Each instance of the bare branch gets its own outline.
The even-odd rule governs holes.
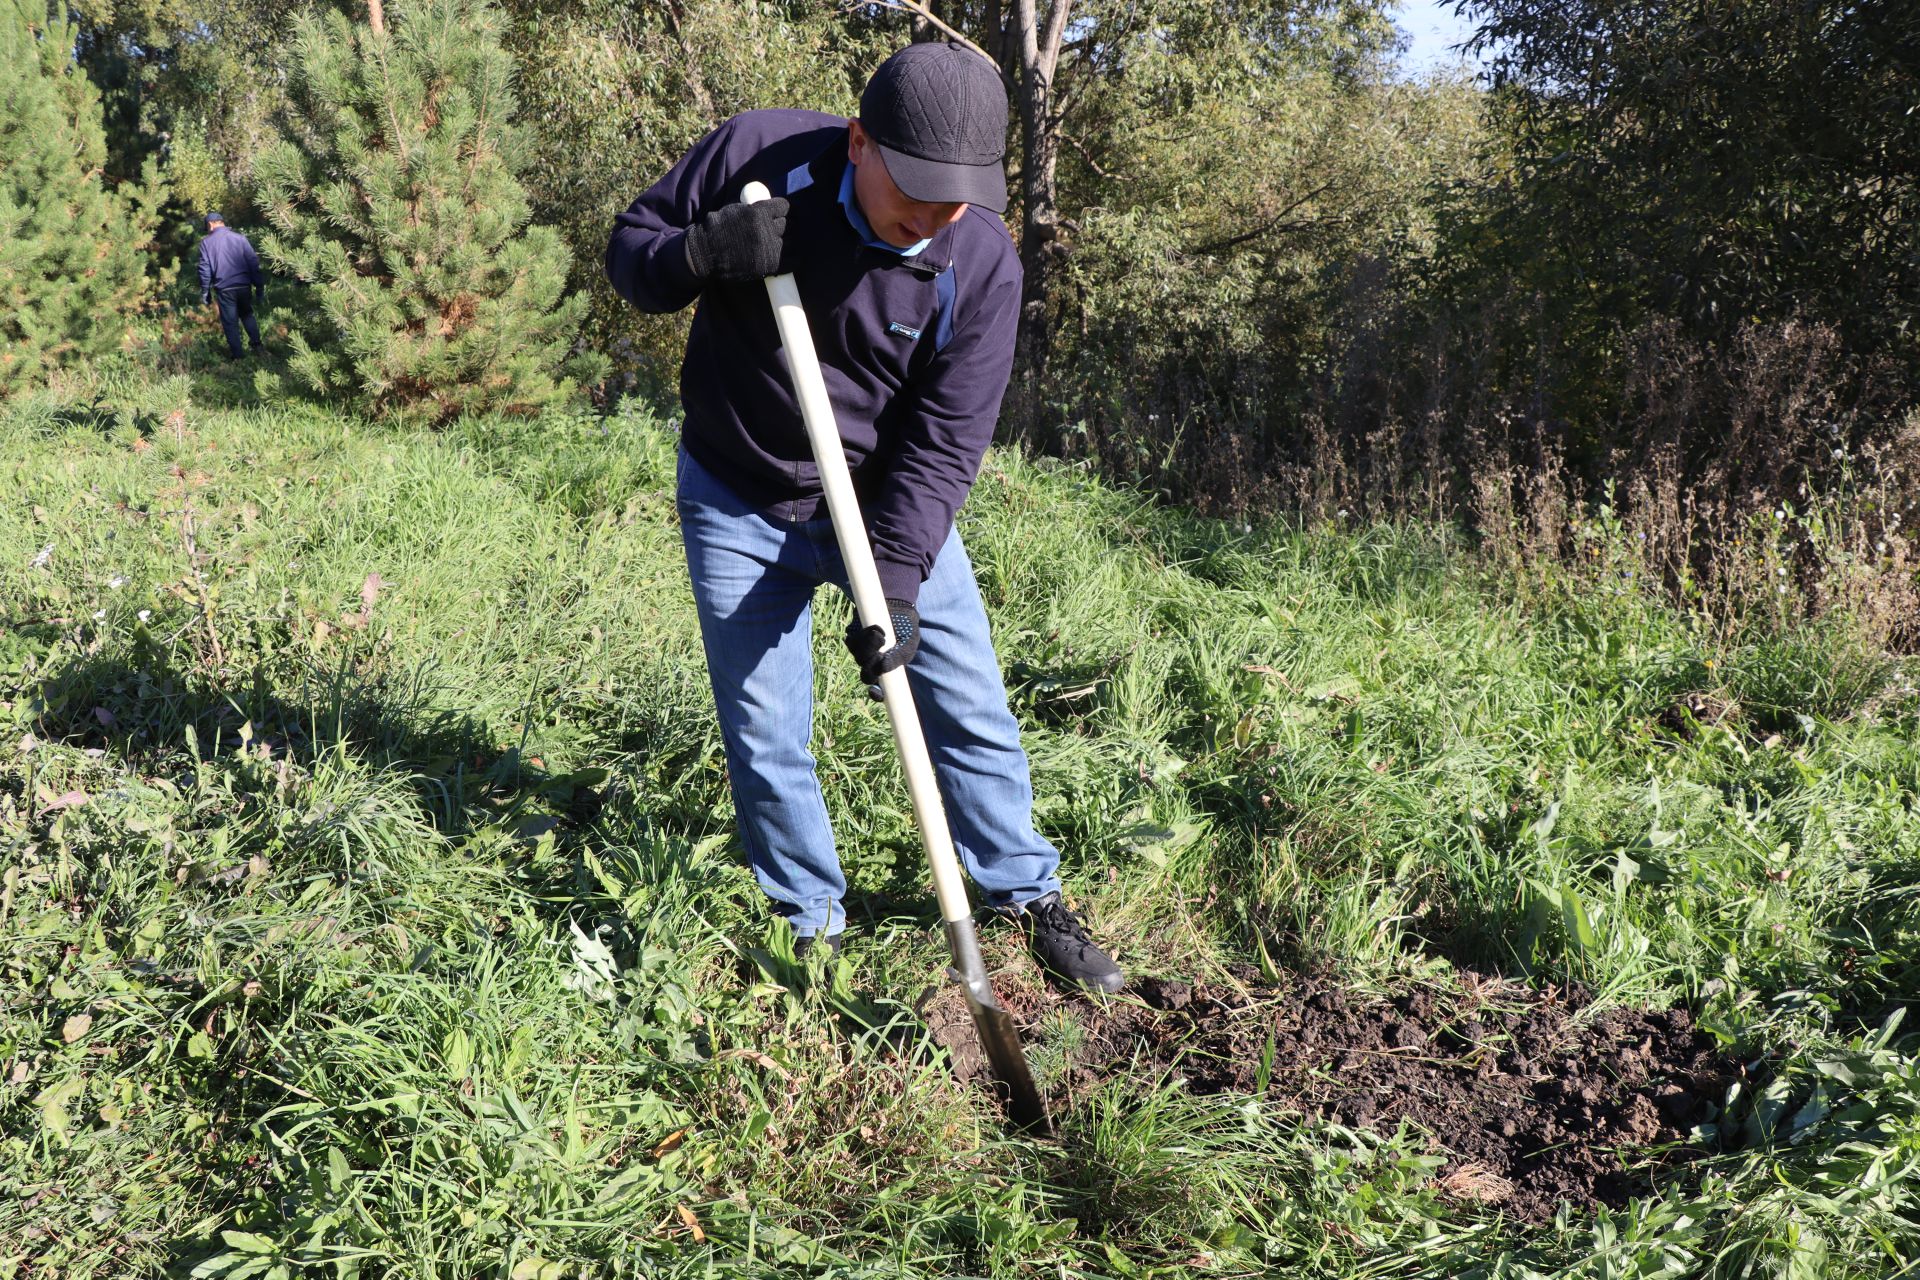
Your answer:
[[[997,60],[982,47],[933,13],[925,0],[850,0],[845,7],[850,11],[866,7],[875,7],[908,13],[938,30],[954,41],[973,51],[993,65],[1004,81],[1006,77]]]
[[[1345,215],[1330,218],[1308,219],[1288,222],[1288,216],[1305,204],[1330,190],[1336,184],[1331,180],[1291,202],[1272,217],[1250,231],[1204,244],[1185,251],[1191,256],[1205,256],[1255,240],[1277,231],[1292,230],[1324,223],[1334,223],[1346,220]]]
[[[1076,150],[1090,169],[1099,177],[1108,181],[1129,182],[1134,181],[1130,175],[1105,169],[1094,157],[1089,147],[1080,139],[1063,131],[1059,135]]]
[[[1316,218],[1308,218],[1279,222],[1270,222],[1244,234],[1182,251],[1185,255],[1194,257],[1208,256],[1239,245],[1277,233],[1309,230],[1314,228],[1346,225],[1355,221],[1354,215],[1342,214]]]

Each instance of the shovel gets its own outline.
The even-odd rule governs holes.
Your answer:
[[[1016,1126],[1043,1134],[1052,1133],[1050,1117],[1034,1081],[1012,1018],[998,1001],[985,972],[972,913],[905,669],[897,668],[883,674],[879,683],[923,842],[954,963],[949,973],[965,992],[979,1040]],[[880,628],[889,648],[894,642],[890,617],[796,283],[792,274],[779,274],[765,280],[786,358],[861,626]],[[752,181],[743,189],[743,202],[756,203],[770,196],[764,184]]]

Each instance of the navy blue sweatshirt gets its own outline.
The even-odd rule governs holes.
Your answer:
[[[199,244],[199,279],[202,290],[264,289],[264,281],[257,254],[247,237],[224,225],[211,230]]]
[[[605,259],[615,290],[645,312],[671,312],[699,299],[682,366],[683,446],[742,499],[784,521],[811,519],[823,510],[822,493],[763,282],[711,283],[702,289],[685,258],[685,230],[713,209],[738,201],[745,184],[756,179],[791,202],[785,242],[888,597],[913,602],[980,467],[1010,374],[1020,295],[1020,267],[1009,233],[997,216],[973,207],[911,257],[872,246],[854,227],[838,198],[849,161],[847,120],[810,111],[766,110],[737,115],[706,136],[616,220]]]

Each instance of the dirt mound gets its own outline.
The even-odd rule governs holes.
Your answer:
[[[1018,979],[1000,983],[1002,998],[1034,1039],[1039,1021],[1078,1023],[1069,1065],[1055,1084],[1056,1106],[1118,1071],[1150,1070],[1179,1079],[1194,1093],[1257,1092],[1315,1119],[1390,1134],[1406,1119],[1430,1133],[1450,1159],[1438,1179],[1443,1192],[1531,1220],[1549,1219],[1559,1203],[1620,1205],[1696,1154],[1683,1146],[1649,1153],[1645,1148],[1684,1143],[1692,1126],[1709,1118],[1738,1066],[1719,1057],[1685,1011],[1589,1010],[1581,992],[1536,992],[1520,984],[1463,973],[1448,983],[1421,987],[1389,1000],[1363,996],[1326,979],[1305,977],[1286,989],[1247,985],[1213,990],[1150,977],[1111,1002],[1064,998]],[[966,1081],[987,1077],[964,1003],[950,987],[922,1006],[930,1028]]]

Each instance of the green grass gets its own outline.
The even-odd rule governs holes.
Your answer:
[[[238,378],[189,367],[166,379],[129,372],[0,408],[0,1277],[828,1275],[1891,1276],[1920,1256],[1920,1079],[1913,1025],[1887,1024],[1920,988],[1920,717],[1911,664],[1855,651],[1838,632],[1759,633],[1727,650],[1624,578],[1595,568],[1522,593],[1445,528],[1235,528],[1156,508],[1077,471],[996,452],[962,516],[1033,761],[1041,825],[1065,850],[1070,891],[1136,972],[1201,978],[1229,964],[1328,966],[1383,990],[1465,966],[1595,989],[1603,1000],[1688,1004],[1738,1053],[1775,1059],[1772,1084],[1730,1097],[1700,1186],[1534,1230],[1441,1199],[1425,1138],[1312,1127],[1243,1096],[1197,1098],[1121,1072],[1075,1103],[1057,1147],[1011,1138],[922,1039],[909,1004],[940,977],[943,951],[882,713],[858,691],[827,599],[816,636],[821,774],[857,894],[845,961],[800,984],[741,862],[673,519],[671,428],[637,409],[397,435],[314,408],[259,404]]]

